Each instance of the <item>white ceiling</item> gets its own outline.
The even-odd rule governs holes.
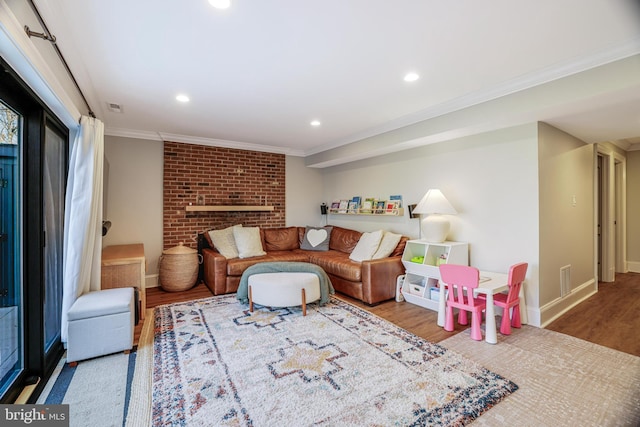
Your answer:
[[[254,148],[308,156],[374,135],[640,53],[640,11],[636,0],[444,0],[233,0],[229,10],[212,9],[207,0],[35,0],[37,6],[96,115],[105,122],[107,134]],[[574,102],[551,114],[548,110],[536,117],[591,143],[620,139],[622,147],[634,149],[640,132],[640,72],[635,87]],[[407,71],[419,72],[421,78],[412,84],[402,81]],[[182,105],[174,99],[179,92],[189,95],[191,102]],[[107,103],[121,104],[122,113],[109,112]],[[309,122],[317,118],[323,124],[315,129]]]

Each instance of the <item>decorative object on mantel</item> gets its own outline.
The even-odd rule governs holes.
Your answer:
[[[188,290],[195,285],[198,274],[198,265],[201,261],[201,257],[196,250],[185,246],[181,242],[179,245],[163,251],[159,263],[159,283],[162,289],[169,292],[176,292]]]
[[[418,204],[413,210],[413,214],[426,214],[426,216],[421,222],[421,238],[429,242],[439,243],[445,241],[450,228],[449,220],[443,215],[455,215],[457,212],[445,197],[439,189],[429,189]]]

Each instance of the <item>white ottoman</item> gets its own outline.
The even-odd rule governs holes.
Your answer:
[[[263,273],[251,275],[248,279],[248,290],[250,311],[253,312],[253,303],[271,307],[285,307],[302,305],[303,316],[306,316],[306,304],[321,299],[319,279],[317,275],[313,273],[299,272],[278,272],[276,273]]]
[[[67,362],[73,364],[77,361],[122,351],[126,352],[132,349],[135,323],[134,288],[116,288],[86,293],[80,296],[71,307],[68,313],[68,327]]]

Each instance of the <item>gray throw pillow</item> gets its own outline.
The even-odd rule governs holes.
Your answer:
[[[331,232],[333,228],[332,226],[316,227],[306,226],[304,237],[300,245],[301,249],[316,251],[328,251]]]

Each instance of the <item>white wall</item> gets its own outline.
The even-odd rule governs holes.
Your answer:
[[[551,126],[541,123],[539,129],[540,220],[540,302],[542,324],[548,323],[572,305],[589,296],[597,290],[597,282],[594,276],[595,245],[594,238],[595,231],[594,196],[594,146],[588,144]],[[570,283],[571,293],[561,294],[560,268],[571,265]]]
[[[158,260],[162,253],[163,229],[163,142],[110,136],[105,136],[105,157],[109,163],[109,171],[106,200],[107,207],[106,218],[112,222],[112,227],[103,239],[103,246],[134,243],[143,243],[145,247],[145,255],[147,263],[147,286],[155,286],[158,270]]]
[[[324,219],[320,214],[320,205],[323,201],[323,176],[321,170],[312,168],[306,167],[304,162],[304,158],[300,157],[286,156],[286,187],[285,191],[286,205],[285,221],[287,226],[304,226],[308,225],[315,226],[324,225]]]
[[[472,136],[380,157],[324,169],[324,195],[327,202],[359,195],[363,197],[387,197],[391,194],[402,194],[405,204],[417,203],[429,188],[440,188],[459,214],[450,217],[452,230],[448,239],[470,243],[470,264],[485,270],[507,272],[510,265],[522,261],[529,262],[526,291],[528,306],[537,308],[539,259],[538,236],[538,154],[537,125],[535,123]],[[329,215],[331,224],[367,231],[382,228],[417,238],[419,231],[418,219],[410,219],[406,210],[404,217],[384,217]],[[530,319],[534,325],[539,317],[534,312]]]
[[[629,270],[635,272],[640,272],[640,215],[637,214],[640,212],[640,151],[631,151],[627,153],[627,209],[627,262]]]

